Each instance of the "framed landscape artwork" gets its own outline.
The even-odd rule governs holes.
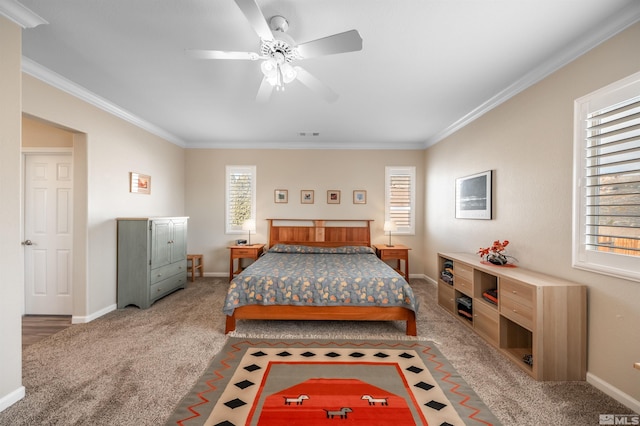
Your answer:
[[[150,194],[151,177],[148,175],[141,174],[133,172],[130,172],[130,193]]]
[[[484,219],[488,220],[492,219],[492,170],[456,179],[455,202],[455,217],[461,219]]]

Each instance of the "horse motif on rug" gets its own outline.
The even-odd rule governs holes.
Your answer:
[[[304,400],[308,400],[310,396],[303,394],[302,394],[297,397],[284,397],[285,401],[284,402],[285,405],[290,405],[295,402],[295,405],[302,405]]]
[[[348,413],[350,413],[354,411],[350,408],[348,407],[344,407],[339,410],[329,410],[325,409],[326,415],[327,418],[331,418],[332,420],[335,416],[339,416],[340,419],[347,419]]]

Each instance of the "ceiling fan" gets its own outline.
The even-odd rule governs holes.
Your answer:
[[[334,91],[303,68],[291,64],[298,60],[328,55],[362,50],[362,39],[357,30],[351,30],[300,44],[296,43],[286,32],[288,28],[288,22],[284,17],[277,15],[270,18],[267,22],[256,0],[234,0],[261,40],[259,53],[210,50],[187,49],[186,53],[195,58],[204,59],[262,60],[260,67],[263,74],[263,78],[256,98],[257,102],[266,102],[270,97],[274,87],[278,90],[284,90],[285,85],[296,79],[329,102],[335,102],[339,97]]]

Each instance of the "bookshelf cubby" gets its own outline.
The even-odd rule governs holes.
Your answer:
[[[453,276],[453,283],[446,282],[441,275],[438,279],[438,304],[492,345],[516,365],[536,380],[553,381],[586,380],[586,317],[587,295],[586,286],[558,278],[517,267],[503,267],[483,263],[478,256],[465,253],[438,253],[439,274],[449,265]],[[472,299],[471,319],[459,313],[457,299],[463,295]]]

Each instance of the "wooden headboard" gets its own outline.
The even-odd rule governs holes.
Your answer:
[[[267,219],[269,223],[269,246],[271,247],[276,244],[295,244],[311,246],[333,247],[342,246],[371,246],[370,224],[373,220],[368,219],[360,220],[349,219],[345,220],[287,219]]]

